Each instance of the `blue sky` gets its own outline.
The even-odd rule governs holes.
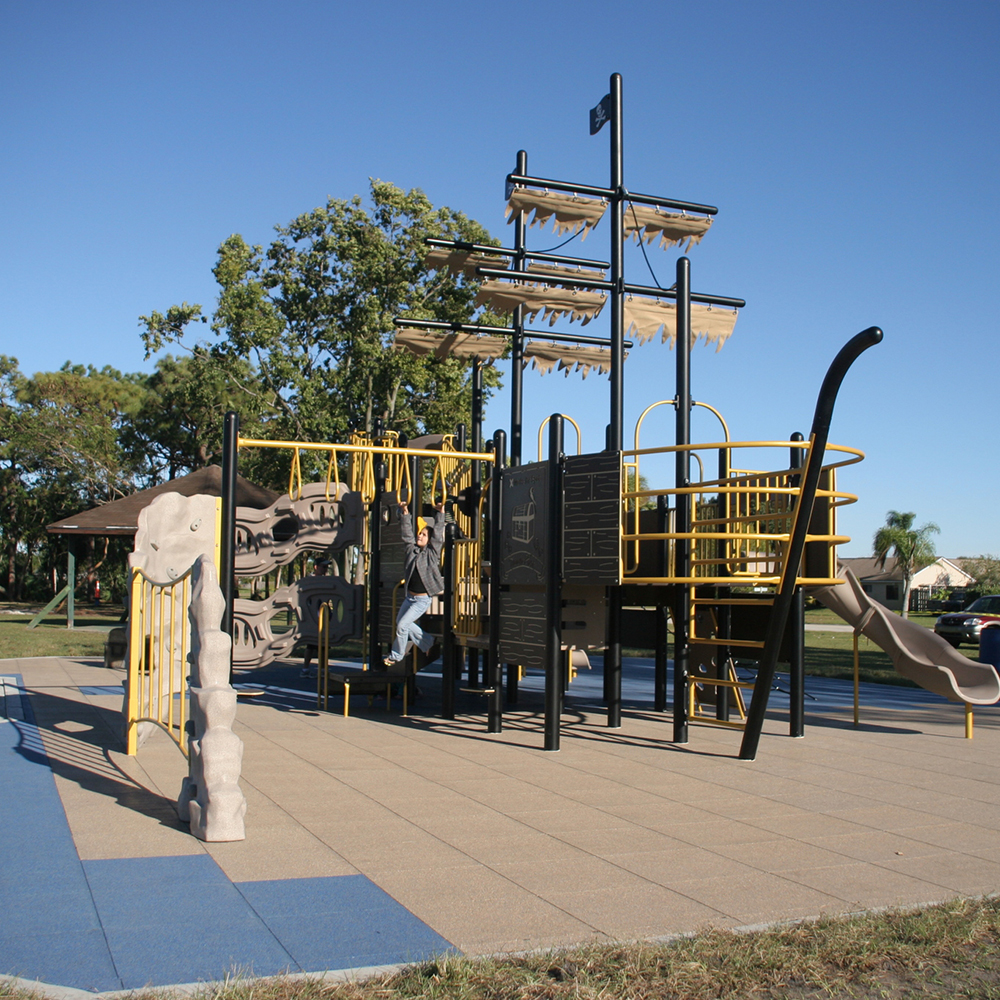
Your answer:
[[[0,352],[15,355],[28,374],[69,360],[131,371],[145,368],[137,316],[185,300],[213,307],[215,249],[232,232],[265,244],[276,226],[332,197],[366,193],[369,176],[424,189],[434,203],[462,210],[505,239],[503,179],[524,147],[532,173],[598,184],[608,183],[608,131],[589,137],[586,112],[606,93],[611,72],[624,75],[625,183],[634,190],[720,206],[712,232],[690,252],[694,289],[747,299],[735,333],[720,354],[700,344],[694,351],[692,392],[724,413],[737,440],[775,439],[809,427],[820,381],[841,344],[868,325],[882,326],[886,338],[848,373],[834,416],[831,441],[864,449],[868,459],[841,475],[841,485],[861,498],[841,513],[840,529],[854,538],[841,553],[863,556],[889,508],[939,523],[938,552],[949,556],[1000,553],[1000,461],[997,454],[998,240],[1000,4],[990,2],[658,3],[334,3],[7,2],[0,13],[0,121],[6,154],[0,162]],[[526,439],[549,412],[562,411],[582,422],[586,451],[601,448],[609,403],[606,378],[548,375],[526,374]],[[637,347],[625,369],[626,434],[647,404],[674,395],[673,356],[664,345]],[[672,442],[672,413],[664,406],[642,444]],[[650,250],[659,281],[671,284],[677,252]],[[503,392],[489,405],[487,430],[506,425],[510,403]],[[606,256],[607,228],[599,227],[576,252]],[[642,256],[630,251],[627,279],[649,284]],[[695,415],[694,438],[716,441],[714,420]],[[534,228],[530,246],[545,249],[559,240]]]

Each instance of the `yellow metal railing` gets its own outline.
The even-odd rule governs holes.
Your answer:
[[[138,727],[141,722],[151,723],[163,728],[187,756],[185,724],[188,716],[190,635],[189,618],[192,591],[191,582],[193,566],[168,584],[154,581],[138,568],[131,573],[129,615],[128,702],[126,708],[126,750],[128,755],[136,755],[138,743]],[[218,572],[221,558],[221,498],[215,498],[213,560]]]
[[[482,611],[483,595],[481,585],[482,572],[481,557],[482,546],[479,539],[460,539],[454,543],[454,604],[452,628],[456,636],[467,638],[475,638],[481,634]]]
[[[737,442],[726,441],[675,447],[639,449],[623,453],[623,465],[632,477],[623,491],[622,526],[624,581],[636,583],[742,584],[777,585],[784,571],[784,552],[791,535],[803,469],[780,468],[776,471],[731,470],[728,476],[693,482],[685,488],[635,488],[639,481],[639,460],[651,456],[676,455],[677,451],[722,453],[722,466],[731,467],[730,456],[734,449],[782,449],[782,461],[786,462],[791,447],[806,453],[810,442],[787,441]],[[836,489],[836,469],[861,461],[865,455],[860,450],[829,444],[826,451],[844,457],[825,466],[806,543],[810,574],[796,577],[801,585],[824,585],[839,582],[836,576],[835,546],[850,540],[836,533],[835,508],[856,501],[856,496]],[[665,531],[641,531],[639,506],[662,496],[675,508],[678,495],[690,495],[692,520],[689,531],[681,532],[674,523]],[[668,542],[668,568],[665,576],[639,575],[643,545]],[[691,571],[683,577],[676,572],[675,543],[683,538],[691,543]],[[817,544],[823,547],[822,560],[815,553]]]
[[[138,568],[132,574],[131,590],[126,754],[136,755],[139,723],[154,723],[165,730],[187,756],[185,724],[187,718],[190,635],[188,617],[191,595],[191,569],[166,586],[151,580]]]

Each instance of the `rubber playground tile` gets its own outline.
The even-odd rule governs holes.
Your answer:
[[[188,910],[176,910],[158,927],[115,927],[106,929],[106,937],[124,989],[137,989],[201,981],[216,981],[235,976],[273,976],[300,970],[293,959],[259,921],[228,919],[219,926],[214,921],[227,916],[214,910],[207,912],[198,908],[196,898],[192,897]]]
[[[337,877],[237,883],[236,887],[302,969],[312,971],[422,960],[454,949],[451,944],[362,874]]]
[[[842,900],[852,908],[864,908],[915,905],[943,900],[953,894],[946,886],[874,865],[861,863],[850,863],[839,866],[790,870],[782,873],[782,878],[817,890]]]
[[[100,860],[83,862],[114,961],[126,989],[223,978],[235,972],[270,976],[296,967],[293,960],[212,859],[204,854],[178,857]]]
[[[109,695],[123,696],[124,692],[123,684],[115,685],[94,685],[82,686],[78,689],[81,694],[90,697],[97,697]]]
[[[98,927],[26,933],[12,923],[5,915],[0,930],[0,970],[6,974],[60,986],[96,992],[119,990],[122,984],[108,949],[103,930]]]
[[[582,892],[553,894],[550,899],[557,906],[611,938],[663,936],[697,927],[725,927],[733,922],[725,913],[664,887],[647,883],[629,887],[626,894],[616,888],[607,888]]]

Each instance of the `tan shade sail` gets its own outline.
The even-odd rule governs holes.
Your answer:
[[[673,347],[676,337],[677,319],[676,304],[646,298],[628,297],[624,304],[624,317],[626,328],[626,337],[632,337],[642,345],[650,340],[662,329],[662,341]],[[691,304],[691,329],[692,345],[700,336],[710,343],[715,343],[718,351],[732,333],[737,317],[737,311],[697,304]]]
[[[499,312],[511,312],[519,305],[525,306],[532,320],[541,312],[547,319],[550,326],[565,315],[570,320],[581,320],[584,325],[599,314],[606,301],[606,296],[595,292],[517,283],[491,279],[484,282],[477,294],[476,305],[488,305]]]
[[[508,224],[514,221],[521,212],[534,213],[528,224],[543,227],[551,218],[555,217],[554,230],[556,235],[584,231],[581,239],[585,239],[589,229],[597,225],[609,204],[601,199],[583,197],[564,193],[516,188],[508,201],[505,213],[508,217]]]
[[[394,347],[403,348],[418,356],[432,355],[439,360],[443,360],[450,356],[465,358],[499,358],[508,347],[509,342],[507,338],[444,330],[424,330],[413,328],[401,328],[396,331]]]
[[[656,236],[660,237],[660,247],[664,249],[688,241],[686,249],[693,244],[699,243],[712,224],[712,218],[665,212],[652,206],[636,205],[629,203],[624,209],[624,227],[626,235],[632,235],[635,240],[642,238],[648,245]]]
[[[602,280],[606,278],[604,269],[553,264],[542,262],[532,262],[527,268],[525,273],[544,275],[550,278],[566,278],[578,280],[586,280],[591,279]]]
[[[499,269],[505,269],[509,267],[509,260],[504,257],[441,247],[435,247],[426,256],[424,262],[426,267],[431,270],[438,270],[447,269],[452,276],[457,276],[461,274],[470,279],[477,277],[476,268],[481,266]]]
[[[585,378],[594,369],[603,374],[610,371],[611,357],[609,349],[591,346],[559,344],[540,341],[529,341],[524,346],[525,364],[530,357],[533,367],[543,375],[549,373],[556,366],[568,376],[570,372],[575,369]]]
[[[396,333],[394,347],[408,350],[418,356],[432,355],[441,361],[450,356],[464,358],[499,358],[510,342],[505,338],[442,330],[423,330],[411,328],[399,328]],[[575,369],[585,378],[593,368],[604,374],[610,371],[610,352],[607,348],[536,341],[527,341],[524,346],[524,367],[531,360],[533,367],[544,375],[557,367],[567,375]]]

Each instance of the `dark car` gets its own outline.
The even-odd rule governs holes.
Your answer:
[[[963,642],[975,645],[979,644],[981,628],[989,622],[1000,622],[1000,595],[988,595],[979,598],[961,612],[943,614],[936,621],[934,631],[953,646],[958,648]]]

